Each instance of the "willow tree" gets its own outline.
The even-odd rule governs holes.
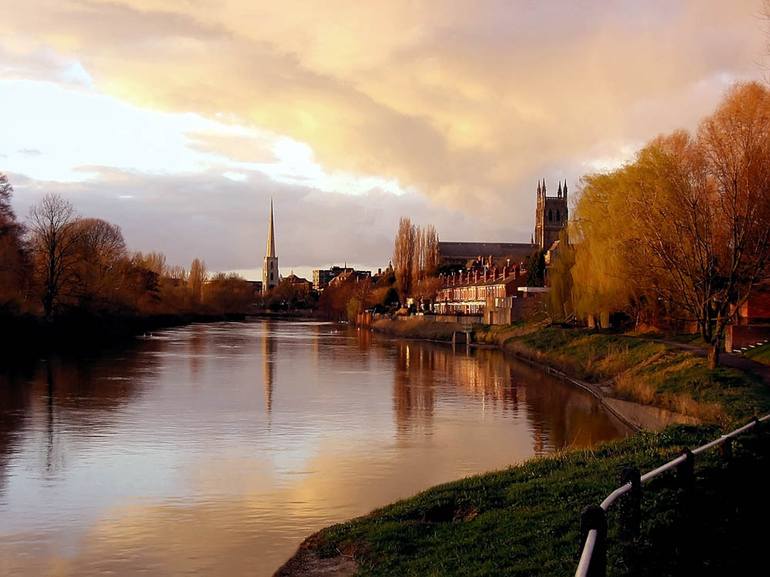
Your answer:
[[[574,306],[577,316],[590,319],[599,318],[601,324],[608,324],[610,313],[620,311],[635,314],[640,292],[636,265],[638,250],[629,225],[631,217],[627,201],[626,168],[607,174],[587,176],[583,180],[583,191],[574,211],[571,236],[576,245],[572,274]]]

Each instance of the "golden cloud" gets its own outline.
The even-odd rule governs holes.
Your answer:
[[[542,175],[576,180],[590,159],[618,156],[619,150],[679,126],[690,127],[713,106],[731,80],[762,75],[758,63],[765,51],[757,1],[623,2],[609,10],[605,2],[556,4],[523,2],[415,3],[403,0],[299,2],[122,0],[65,2],[36,0],[5,10],[7,28],[15,31],[9,42],[44,45],[82,63],[100,89],[139,104],[174,111],[192,111],[211,116],[226,114],[233,122],[283,135],[309,144],[322,164],[333,169],[395,178],[436,200],[501,217],[500,202],[525,199],[531,205],[532,181]],[[530,225],[530,213],[506,217]],[[244,161],[251,152],[248,147],[234,155]],[[219,142],[218,148],[227,151],[232,143]]]

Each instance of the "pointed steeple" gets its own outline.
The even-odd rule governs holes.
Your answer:
[[[266,253],[265,257],[272,258],[276,256],[275,243],[274,227],[273,208],[273,201],[271,197],[270,210],[269,228],[268,235]]]
[[[541,193],[541,184],[539,179],[538,182],[537,187],[537,191],[538,197]]]
[[[567,181],[565,178],[563,193],[564,198],[568,197],[567,196],[568,189],[567,185]]]
[[[546,182],[545,178],[543,178],[542,191],[542,192],[545,197],[547,193],[546,186]]]
[[[561,181],[559,181],[558,188],[557,196],[560,198],[562,195],[562,186]]]

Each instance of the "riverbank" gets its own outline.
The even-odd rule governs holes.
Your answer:
[[[724,365],[716,370],[709,369],[705,359],[696,347],[668,343],[641,335],[631,335],[536,324],[519,323],[511,326],[474,327],[474,345],[493,346],[520,359],[536,364],[584,388],[602,400],[610,410],[637,412],[632,403],[661,413],[663,425],[706,423],[725,425],[752,417],[759,407],[770,406],[770,390],[762,384],[763,366],[752,372]],[[396,337],[450,342],[455,331],[464,329],[459,325],[411,319],[407,321],[379,320],[373,326],[373,330]],[[633,415],[626,415],[624,420],[636,420]]]
[[[116,343],[156,330],[195,323],[215,322],[244,319],[246,315],[178,314],[146,315],[116,315],[108,316],[79,314],[62,317],[53,322],[31,315],[1,317],[0,322],[2,329],[0,333],[0,357],[33,357],[42,353],[53,351],[67,351],[93,348]]]
[[[770,410],[770,388],[757,375],[725,366],[712,372],[698,354],[643,337],[521,324],[509,327],[494,327],[475,332],[478,342],[546,366],[586,383],[614,399],[668,411],[673,409],[704,424],[696,426],[672,426],[659,433],[646,432],[587,451],[569,451],[506,469],[438,486],[349,522],[327,528],[308,539],[277,576],[314,575],[565,575],[573,573],[578,557],[580,511],[587,505],[599,501],[618,485],[620,469],[631,462],[643,471],[656,467],[685,449],[717,437],[720,430]],[[655,497],[644,499],[643,516],[647,520],[632,547],[616,547],[609,552],[611,574],[625,575],[636,559],[645,561],[636,574],[649,575],[681,574],[684,568],[722,572],[757,559],[756,537],[743,528],[762,519],[768,509],[757,471],[769,471],[767,439],[762,436],[741,441],[736,449],[737,458],[727,467],[711,455],[698,465],[698,522],[680,516],[675,505],[678,490],[669,478],[654,483]],[[412,320],[376,323],[374,329],[394,336],[449,341],[456,327],[420,325]],[[696,559],[682,554],[680,536],[686,532],[700,544]],[[725,496],[739,479],[743,487],[738,495]]]

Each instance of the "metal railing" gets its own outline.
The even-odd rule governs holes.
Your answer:
[[[613,491],[598,505],[591,505],[584,510],[581,516],[581,529],[582,551],[575,577],[603,577],[606,573],[607,535],[607,510],[622,496],[630,492],[631,499],[630,518],[631,531],[639,532],[640,516],[641,486],[656,477],[670,470],[677,470],[685,482],[694,483],[694,457],[716,447],[721,447],[724,456],[729,458],[732,452],[732,440],[762,423],[770,420],[770,414],[753,420],[747,424],[691,451],[687,449],[678,457],[641,476],[636,468],[625,468],[621,479],[622,485]]]

